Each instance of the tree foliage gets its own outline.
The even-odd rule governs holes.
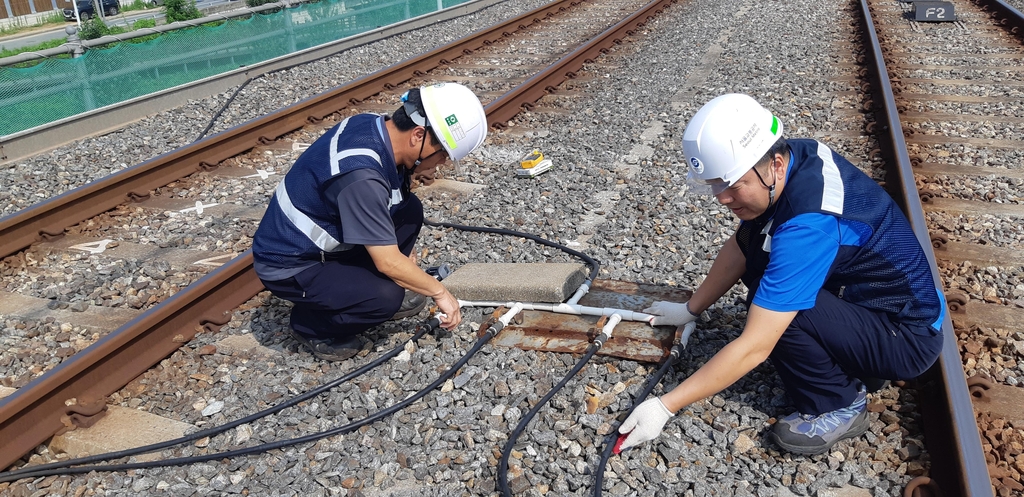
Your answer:
[[[110,34],[110,29],[98,15],[86,21],[82,22],[82,28],[79,35],[82,40],[89,40],[99,38],[108,34]]]
[[[164,5],[166,21],[168,23],[179,21],[184,21],[204,17],[197,7],[194,0],[165,0]]]

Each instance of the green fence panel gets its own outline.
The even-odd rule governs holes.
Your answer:
[[[92,48],[79,58],[50,58],[30,67],[0,67],[0,137],[95,109],[187,83],[358,34],[463,3],[470,0],[371,0],[363,1],[325,0],[264,15],[257,15],[172,31],[141,43],[122,42],[107,48]]]

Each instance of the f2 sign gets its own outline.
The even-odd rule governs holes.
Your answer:
[[[956,21],[953,3],[949,2],[914,2],[914,7],[915,21],[936,22],[941,22]]]

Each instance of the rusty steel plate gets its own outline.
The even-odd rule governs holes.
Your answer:
[[[493,338],[492,343],[529,350],[572,353],[583,353],[600,330],[595,328],[599,316],[579,316],[540,311],[523,311],[521,324],[512,323]],[[675,335],[675,327],[653,327],[645,323],[622,321],[615,327],[612,338],[601,347],[597,354],[624,358],[644,362],[659,362],[668,357]],[[581,305],[597,307],[608,307],[636,311],[641,311],[655,301],[660,300],[683,302],[690,298],[691,291],[674,287],[610,280],[595,280],[589,293],[580,300]]]

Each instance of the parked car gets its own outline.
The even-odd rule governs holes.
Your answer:
[[[77,8],[82,21],[87,20],[97,15],[95,11],[93,0],[73,0],[77,2]],[[119,11],[119,5],[118,0],[98,0],[105,15],[116,15]],[[66,21],[75,21],[75,12],[74,8],[69,9],[65,8],[63,12]]]

